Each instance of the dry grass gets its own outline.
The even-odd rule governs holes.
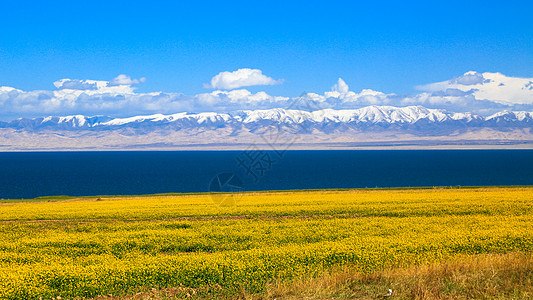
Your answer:
[[[244,297],[250,299],[359,299],[503,299],[533,299],[533,258],[531,254],[513,253],[501,255],[493,254],[462,257],[449,262],[436,264],[418,266],[405,269],[393,269],[364,275],[347,268],[313,279],[302,279],[290,285],[270,285],[265,294],[252,297]],[[389,287],[393,292],[390,297],[386,296]]]

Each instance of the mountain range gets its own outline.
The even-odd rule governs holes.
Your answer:
[[[45,117],[30,119],[22,118],[7,122],[0,122],[0,149],[15,150],[93,149],[97,150],[114,149],[227,149],[242,148],[252,144],[263,147],[281,144],[281,140],[296,140],[291,145],[297,148],[340,148],[392,146],[404,147],[408,146],[499,145],[520,145],[528,148],[533,142],[533,113],[524,111],[505,111],[488,116],[483,116],[472,113],[457,113],[417,106],[400,107],[384,106],[370,106],[359,109],[345,110],[324,109],[310,112],[292,109],[246,110],[233,113],[180,113],[168,115],[159,114],[121,118],[79,115],[58,117]],[[266,136],[278,139],[269,142]]]

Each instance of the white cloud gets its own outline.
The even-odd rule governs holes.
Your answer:
[[[113,94],[132,94],[135,89],[131,86],[145,82],[146,78],[137,79],[133,79],[129,76],[122,74],[109,81],[93,80],[67,79],[61,79],[53,83],[58,90],[55,92],[59,95],[74,94],[78,96],[83,93],[90,95],[110,93]]]
[[[10,87],[0,87],[0,120],[9,120],[21,117],[33,117],[53,115],[61,116],[77,114],[94,115],[106,115],[114,117],[124,117],[143,114],[187,112],[225,112],[245,110],[294,107],[293,103],[297,98],[270,95],[262,91],[253,93],[245,89],[219,90],[193,95],[160,92],[150,93],[137,93],[132,85],[145,80],[136,80],[126,76],[118,76],[113,85],[109,81],[62,79],[54,82],[55,90],[24,91]],[[533,79],[507,77],[499,73],[480,73],[470,72],[465,75],[447,81],[439,82],[419,87],[425,91],[415,95],[405,96],[364,89],[359,92],[350,91],[348,84],[340,77],[330,91],[320,93],[308,93],[305,98],[312,104],[307,107],[313,109],[351,109],[374,105],[406,106],[413,105],[420,105],[430,108],[437,108],[457,112],[473,112],[485,115],[504,110],[533,110]]]
[[[450,84],[471,85],[483,84],[484,83],[490,82],[490,80],[484,78],[483,74],[474,71],[470,71],[460,76],[454,78],[449,81]]]
[[[455,92],[450,93],[421,93],[414,96],[404,97],[393,104],[396,106],[400,106],[421,105],[428,108],[444,109],[449,111],[458,112],[474,112],[483,115],[487,115],[507,109],[512,111],[513,107],[490,101],[477,99],[472,95],[464,94],[462,95]],[[521,108],[516,107],[516,110],[520,110]]]
[[[509,77],[499,73],[481,73],[470,71],[461,76],[452,79],[452,80],[423,85],[416,87],[420,90],[433,93],[438,92],[444,92],[451,89],[458,90],[469,93],[478,100],[485,100],[506,105],[533,105],[533,78],[525,78]]]
[[[265,109],[275,107],[284,107],[288,106],[289,97],[270,96],[265,92],[252,93],[245,89],[239,89],[237,90],[225,91],[217,90],[210,93],[199,94],[194,97],[203,105],[210,105],[211,109],[215,108],[220,110],[221,109],[227,111],[247,109],[256,109],[263,108]]]
[[[533,108],[533,105],[527,106],[508,105],[492,101],[476,99],[475,90],[469,89],[462,90],[457,88],[436,89],[432,92],[425,92],[410,96],[402,96],[394,94],[387,94],[369,89],[364,89],[357,93],[349,90],[349,86],[340,78],[330,91],[326,92],[322,95],[314,93],[308,93],[307,98],[312,101],[320,108],[347,109],[359,108],[371,105],[386,105],[404,107],[402,106],[420,105],[430,108],[444,109],[456,112],[475,112],[481,114],[489,114],[506,109],[527,110]],[[467,77],[458,80],[464,85],[464,83],[472,84],[478,76],[474,75],[472,79]],[[488,82],[485,77],[482,82]]]
[[[332,87],[332,91],[337,92],[341,94],[345,94],[348,93],[349,89],[349,87],[344,80],[341,79],[343,78],[339,78],[337,83]]]
[[[147,79],[143,77],[139,79],[133,79],[129,76],[122,74],[121,74],[116,77],[110,81],[109,81],[107,85],[110,86],[129,85],[136,85],[142,83],[144,83]]]
[[[94,81],[89,80],[67,79],[62,79],[55,82],[54,83],[57,89],[61,89],[82,90],[95,90],[98,88],[96,82]]]
[[[349,90],[348,84],[343,80],[340,77],[337,82],[329,92],[325,92],[323,96],[315,94],[309,96],[316,101],[321,102],[329,108],[356,108],[371,105],[390,105],[391,99],[396,96],[393,94],[387,94],[369,89],[364,89],[359,93],[354,92]]]
[[[221,89],[228,90],[235,89],[243,87],[251,86],[264,85],[274,85],[279,84],[283,82],[283,80],[276,80],[263,74],[261,70],[257,69],[242,68],[232,72],[225,71],[218,74],[212,78],[210,84],[204,84],[204,88]]]
[[[106,81],[67,79],[62,79],[53,83],[58,90],[48,91],[42,90],[24,91],[9,87],[0,87],[0,120],[8,120],[20,117],[33,117],[53,115],[57,116],[76,114],[122,116],[151,113],[173,113],[183,111],[191,112],[237,110],[261,108],[269,108],[277,105],[282,106],[282,102],[286,103],[291,98],[271,96],[264,92],[253,93],[245,89],[240,89],[228,91],[217,90],[210,93],[205,93],[191,96],[178,93],[136,93],[130,84],[138,82],[128,77],[118,76],[113,83]]]
[[[79,90],[37,91],[10,90],[6,88],[0,88],[0,119],[9,120],[21,117],[33,117],[53,115],[60,116],[76,114],[95,115],[124,116],[156,112],[167,113],[179,111],[191,111],[196,109],[194,97],[175,93],[153,93],[115,92],[92,90],[83,91]]]

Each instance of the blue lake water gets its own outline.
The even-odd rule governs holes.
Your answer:
[[[165,152],[66,152],[0,153],[0,198],[28,198],[53,195],[116,195],[182,192],[205,192],[210,190],[210,183],[219,173],[232,174],[239,179],[242,190],[268,190],[381,187],[512,185],[533,185],[533,150],[388,150],[367,151],[287,151],[282,153],[271,151],[248,152],[238,151],[187,151]]]

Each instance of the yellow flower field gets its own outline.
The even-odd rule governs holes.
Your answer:
[[[242,291],[253,294],[263,292],[267,284],[274,282],[290,282],[303,276],[317,276],[332,268],[348,266],[362,273],[434,263],[466,255],[533,251],[533,188],[477,188],[471,189],[357,190],[349,191],[320,191],[249,193],[236,196],[236,206],[218,206],[206,195],[75,198],[49,202],[44,199],[21,202],[0,202],[0,299],[10,299],[91,298],[100,295],[126,295],[155,288],[160,289],[175,287],[191,288],[200,293],[214,293],[232,295]]]

